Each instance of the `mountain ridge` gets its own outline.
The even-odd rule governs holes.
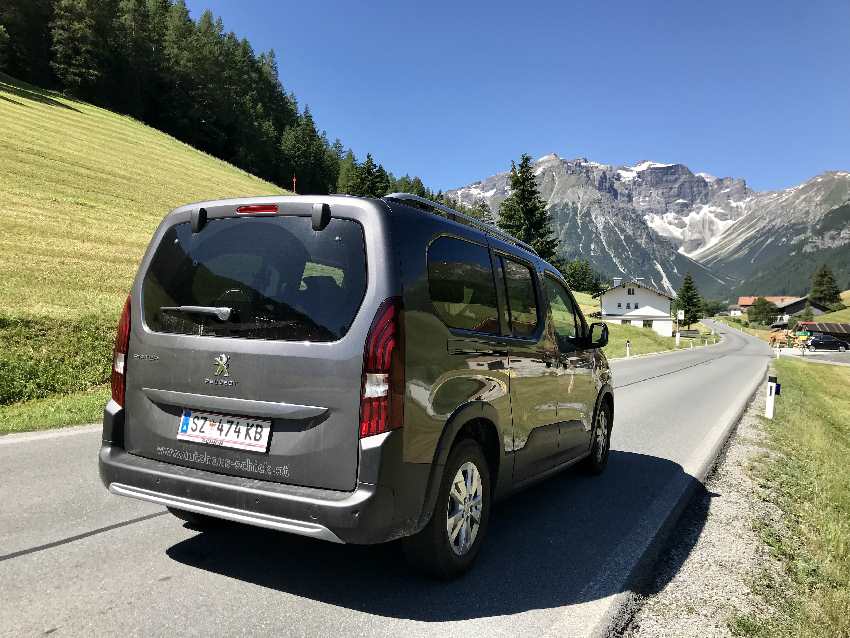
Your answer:
[[[830,210],[850,200],[850,172],[830,170],[787,190],[758,192],[751,189],[743,178],[694,173],[684,164],[643,160],[631,166],[606,164],[582,158],[563,159],[553,152],[536,159],[533,164],[539,189],[552,216],[554,231],[561,241],[560,256],[566,258],[587,257],[595,268],[609,276],[623,274],[644,277],[660,288],[673,292],[686,272],[692,272],[704,295],[727,296],[746,280],[760,263],[781,256],[786,249],[808,250],[815,226]],[[484,199],[498,216],[499,205],[509,193],[508,172],[502,172],[461,188],[449,190],[446,195],[468,205]],[[830,249],[850,250],[850,228],[841,220],[830,236]],[[761,260],[759,253],[776,242]]]

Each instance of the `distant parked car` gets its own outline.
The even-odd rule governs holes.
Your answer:
[[[820,334],[810,337],[806,343],[807,348],[811,351],[814,351],[819,349],[826,350],[837,350],[840,352],[844,352],[850,350],[850,343],[839,339],[831,335]]]

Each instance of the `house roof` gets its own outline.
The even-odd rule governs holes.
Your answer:
[[[782,305],[803,299],[803,297],[791,296],[762,296],[768,301],[778,306]],[[752,306],[761,295],[754,296],[740,296],[738,299],[737,306],[746,307]]]
[[[592,298],[600,297],[616,288],[639,287],[648,290],[666,298],[672,300],[672,296],[642,282],[624,279],[619,286],[613,286],[600,292],[594,294]]]
[[[831,309],[829,307],[816,301],[811,301],[804,297],[802,297],[783,303],[776,303],[778,309],[784,309],[800,302],[807,303],[813,308],[815,308],[825,312],[829,311]]]
[[[850,323],[832,323],[810,322],[800,322],[796,325],[798,329],[803,328],[813,332],[823,332],[833,334],[846,334],[850,335]]]

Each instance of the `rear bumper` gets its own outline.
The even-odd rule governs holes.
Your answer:
[[[113,482],[109,486],[109,491],[116,495],[125,496],[159,504],[165,506],[233,521],[306,536],[328,541],[342,543],[343,541],[327,528],[320,524],[301,521],[248,511],[207,502],[152,491]]]
[[[344,492],[296,486],[220,474],[171,464],[131,454],[124,449],[120,434],[123,429],[123,411],[111,402],[105,411],[103,444],[99,454],[99,471],[102,482],[112,493],[219,518],[335,542],[369,544],[389,541],[415,532],[422,507],[429,466],[402,463],[402,431],[393,431],[361,441],[360,466],[360,481],[353,492]],[[362,482],[369,477],[375,482]]]

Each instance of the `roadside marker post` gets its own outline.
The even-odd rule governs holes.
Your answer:
[[[626,340],[626,358],[630,358],[631,354],[631,347],[630,340]]]
[[[780,394],[781,385],[779,384],[776,376],[768,376],[767,391],[765,410],[765,417],[772,420],[774,416],[775,401],[775,397]]]
[[[675,347],[678,348],[680,347],[680,333],[677,329],[675,336]]]

